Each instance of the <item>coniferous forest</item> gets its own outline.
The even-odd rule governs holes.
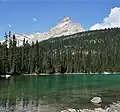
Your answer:
[[[101,73],[108,72],[112,73],[114,72],[119,73],[120,71],[120,28],[114,28],[110,29],[89,31],[82,32],[75,34],[67,36],[64,36],[53,38],[48,39],[41,42],[36,41],[31,43],[33,44],[29,44],[24,38],[23,45],[21,46],[17,46],[17,40],[15,34],[11,34],[11,32],[7,33],[5,33],[5,42],[1,43],[0,44],[0,74],[26,74],[38,73],[36,74],[45,73],[51,74],[58,73]],[[12,36],[12,39],[7,39]]]

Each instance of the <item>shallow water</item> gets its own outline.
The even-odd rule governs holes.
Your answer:
[[[110,104],[113,102],[120,101],[120,75],[86,75],[73,74],[69,75],[65,75],[37,76],[20,76],[12,77],[9,79],[0,81],[0,109],[4,111],[0,111],[0,112],[4,112],[8,111],[8,112],[12,111],[17,112],[22,112],[23,109],[24,111],[25,112],[59,112],[64,109],[70,108],[74,108],[78,109],[83,108],[94,108],[100,106],[98,105],[94,105],[90,102],[91,98],[95,96],[99,96],[102,98],[103,102],[101,106],[108,105],[106,104]]]

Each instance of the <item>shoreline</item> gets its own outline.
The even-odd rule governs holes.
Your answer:
[[[45,73],[35,74],[37,73],[27,74],[22,74],[25,75],[39,75],[37,76],[41,75],[40,76],[46,75],[44,76],[49,75],[68,75],[75,74],[88,75],[112,75],[112,74],[116,75],[120,74],[120,73],[114,72],[115,73],[105,72],[103,73],[57,73],[51,74]]]

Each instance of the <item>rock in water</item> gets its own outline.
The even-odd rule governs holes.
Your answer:
[[[95,97],[90,101],[93,103],[98,104],[102,102],[102,99],[99,97]]]
[[[68,109],[68,112],[78,112],[74,109]]]
[[[6,75],[6,79],[7,79],[12,75]]]
[[[62,112],[80,112],[78,110],[72,109],[69,109],[65,110],[60,111]]]

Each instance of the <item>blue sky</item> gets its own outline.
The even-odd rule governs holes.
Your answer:
[[[57,23],[65,16],[69,16],[70,18],[76,22],[78,22],[86,29],[88,29],[93,25],[97,23],[101,23],[105,17],[109,15],[111,9],[115,7],[120,7],[120,0],[0,0],[0,40],[4,39],[3,38],[4,32],[10,30],[14,32],[21,33],[27,33],[42,32],[46,32]],[[34,17],[34,21],[33,19]]]

